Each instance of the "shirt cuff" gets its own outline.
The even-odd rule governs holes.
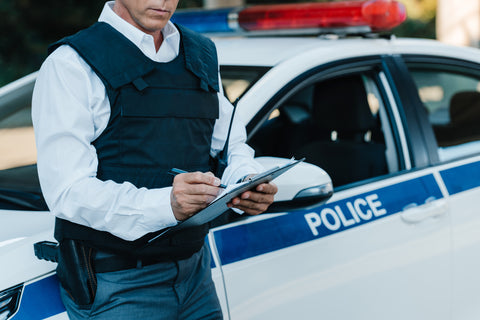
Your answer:
[[[168,227],[175,226],[178,222],[175,217],[171,208],[170,195],[172,187],[167,187],[165,188],[155,189],[151,189],[146,193],[145,198],[145,203],[149,203],[150,210],[145,210],[145,221],[150,222],[152,225],[147,228],[152,229],[160,230]]]

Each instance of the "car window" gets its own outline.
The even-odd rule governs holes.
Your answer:
[[[0,170],[19,167],[27,165],[31,165],[36,163],[36,152],[33,127],[31,117],[31,106],[28,104],[13,111],[0,120]]]
[[[398,160],[384,104],[373,73],[366,73],[337,77],[311,83],[299,89],[278,107],[271,112],[268,117],[249,139],[249,143],[256,151],[256,156],[267,156],[305,158],[307,162],[312,163],[324,169],[331,177],[335,187],[379,176],[399,169]]]
[[[36,167],[36,151],[33,127],[31,116],[31,89],[22,87],[3,96],[0,100],[0,209],[29,210],[48,210],[41,194]]]
[[[418,89],[419,95],[428,113],[428,117],[434,131],[438,146],[440,161],[446,161],[456,159],[480,152],[480,128],[478,124],[480,120],[480,77],[460,71],[445,70],[438,66],[422,66],[411,64],[409,68]]]
[[[241,97],[257,80],[267,72],[269,68],[263,67],[232,66],[221,66],[220,70],[221,74],[223,88],[225,96],[233,103],[236,99]]]

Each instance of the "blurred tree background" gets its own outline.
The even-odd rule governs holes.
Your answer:
[[[410,37],[427,38],[436,39],[436,18],[437,0],[400,0],[405,6],[407,10],[407,20],[402,24],[393,30],[394,34],[400,37]]]
[[[96,0],[67,0],[63,1],[45,0],[40,1],[32,0],[0,0],[0,15],[4,18],[0,19],[0,85],[4,84],[38,69],[46,56],[46,49],[49,44],[90,24],[96,20],[97,16],[103,5],[102,1]]]
[[[90,25],[96,21],[104,5],[104,0],[65,0],[61,1],[55,0],[0,0],[0,15],[4,18],[0,19],[0,86],[26,75],[38,69],[45,58],[47,46],[63,37],[74,33]],[[404,36],[430,38],[435,38],[435,22],[436,0],[399,0],[407,6],[408,19],[405,23],[395,29],[393,33],[399,36]],[[179,8],[201,7],[203,0],[180,0]],[[296,1],[247,0],[247,4],[290,2]]]

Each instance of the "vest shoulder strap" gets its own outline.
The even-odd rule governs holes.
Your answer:
[[[215,46],[212,40],[185,27],[176,24],[176,26],[179,30],[181,34],[185,51],[185,58],[186,68],[196,75],[199,78],[203,80],[202,85],[203,90],[207,90],[204,86],[206,85],[218,92],[219,91],[218,62],[217,55]]]
[[[120,33],[108,24],[103,22],[97,22],[89,28],[82,30],[75,34],[62,39],[49,47],[49,53],[53,52],[58,47],[65,44],[70,46],[77,51],[80,56],[87,62],[104,83],[109,84],[114,90],[141,77],[154,69],[154,64],[149,61],[134,44],[129,41]]]

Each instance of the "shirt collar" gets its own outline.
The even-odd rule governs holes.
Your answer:
[[[109,24],[132,42],[146,55],[155,60],[165,60],[160,57],[155,57],[156,53],[154,47],[153,37],[150,35],[145,33],[118,16],[113,10],[114,1],[108,1],[105,5],[98,20],[100,22],[104,22]],[[162,31],[164,39],[158,53],[164,51],[162,46],[169,46],[171,51],[177,56],[179,51],[180,37],[180,33],[174,24],[170,20]],[[145,43],[149,43],[150,48],[145,48]]]

